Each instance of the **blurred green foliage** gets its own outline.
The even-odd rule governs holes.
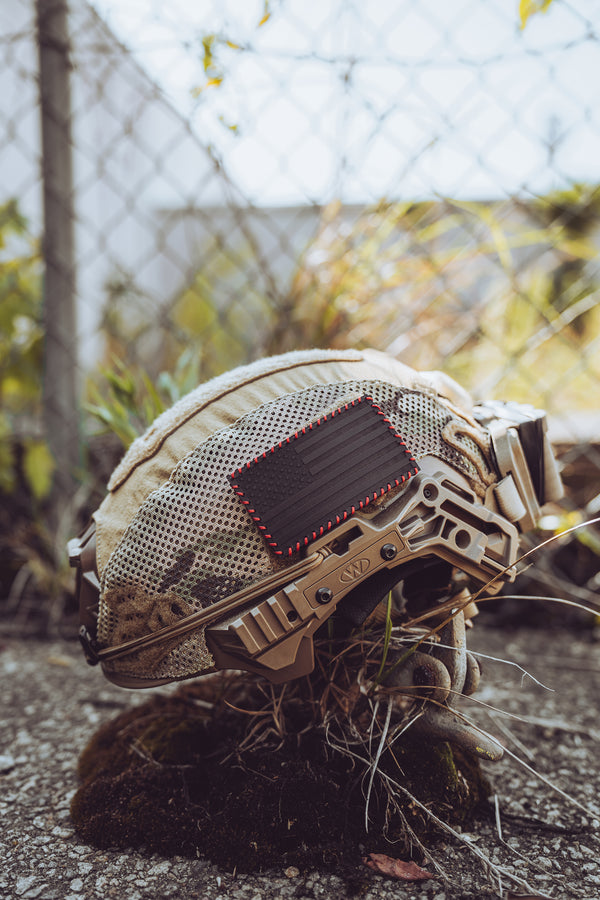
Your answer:
[[[41,287],[42,262],[38,244],[30,235],[26,221],[19,211],[17,201],[11,200],[0,206],[0,490],[7,494],[15,491],[20,477],[24,480],[34,500],[43,500],[50,491],[54,466],[46,443],[39,433],[42,397],[43,352],[42,298]]]
[[[103,387],[91,386],[89,410],[104,427],[117,433],[125,446],[161,412],[199,382],[260,356],[313,347],[377,347],[420,369],[442,368],[479,397],[526,400],[553,411],[594,407],[600,381],[598,267],[600,189],[595,185],[577,184],[529,203],[443,201],[414,203],[382,203],[351,217],[339,202],[324,208],[317,232],[300,257],[287,295],[273,298],[255,286],[232,289],[240,270],[224,254],[212,261],[210,274],[202,269],[159,316],[144,303],[135,307],[130,293],[116,290],[104,320],[110,366],[103,371]],[[130,347],[140,348],[156,328],[159,318],[160,340],[146,357],[126,364],[115,360],[131,359]],[[240,248],[239,257],[250,256],[251,248]]]
[[[46,503],[52,487],[55,466],[43,432],[43,402],[44,346],[42,282],[43,265],[38,242],[32,236],[15,199],[0,205],[0,580],[0,592],[5,614],[18,629],[29,618],[30,606],[38,625],[45,631],[52,623],[58,628],[73,581],[64,552],[66,532],[72,532],[74,516],[69,508],[63,511],[64,522],[51,529],[46,520]]]
[[[105,382],[101,388],[93,381],[89,381],[88,394],[90,399],[85,408],[94,417],[110,432],[117,436],[125,448],[153,422],[155,418],[196,386],[199,381],[199,367],[197,355],[190,348],[183,351],[176,361],[172,371],[161,371],[155,383],[141,365],[129,366],[117,357],[113,357],[112,368],[103,368],[100,373]]]

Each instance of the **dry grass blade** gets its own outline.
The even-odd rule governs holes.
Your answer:
[[[499,663],[517,668],[522,674],[523,678],[528,677],[537,685],[550,692],[554,692],[554,689],[544,684],[521,665],[514,661],[486,654],[478,651],[470,650],[469,652],[475,657]],[[453,651],[456,651],[458,648],[438,642],[439,641],[430,645]],[[407,637],[406,639],[402,638],[398,638],[398,640],[410,641],[411,639]],[[426,639],[421,642],[427,644]]]
[[[587,816],[593,819],[595,818],[595,814],[576,799],[560,788],[548,778],[539,772],[523,760],[516,754],[506,747],[504,747],[506,753],[519,764],[543,783],[561,796],[568,802],[576,807]],[[462,714],[456,713],[465,723],[474,728],[483,735],[494,740],[493,735],[474,723]]]
[[[511,741],[530,762],[535,762],[536,756],[527,746],[520,741],[517,737],[498,716],[494,715],[495,712],[502,714],[502,710],[496,710],[487,712],[494,725],[502,734],[506,738]],[[517,717],[520,721],[524,721],[521,717]]]
[[[523,722],[544,728],[552,730],[562,731],[568,733],[583,735],[595,741],[600,741],[600,729],[588,728],[588,727],[573,725],[563,721],[554,719],[547,719],[529,716],[519,717]]]
[[[386,719],[380,737],[379,745],[374,759],[370,768],[369,778],[365,806],[365,830],[368,834],[369,828],[369,804],[374,781],[380,759],[387,739],[393,708],[393,704],[390,697],[387,704]]]
[[[511,568],[518,566],[518,564],[529,558],[544,548],[568,535],[592,525],[600,524],[600,516],[577,524],[561,532],[552,536],[519,556],[513,565],[506,567],[483,586],[473,597],[473,601],[476,601],[492,586]]]

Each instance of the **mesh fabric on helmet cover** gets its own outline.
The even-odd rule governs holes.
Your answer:
[[[403,388],[381,381],[359,380],[313,386],[265,404],[207,438],[177,464],[169,479],[142,502],[102,574],[98,632],[99,646],[111,646],[173,623],[291,564],[273,555],[228,481],[228,476],[237,467],[328,412],[367,392],[386,414],[417,460],[429,454],[439,457],[466,477],[480,497],[493,477],[488,460],[486,431],[476,428],[439,399],[424,391]],[[198,674],[211,667],[212,660],[200,629],[195,634],[133,653],[104,665],[122,675],[156,679],[181,679]]]

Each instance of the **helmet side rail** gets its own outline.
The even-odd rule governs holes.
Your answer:
[[[89,569],[93,534],[89,530],[69,544],[71,564],[78,568],[80,602],[84,604],[80,635],[89,663],[107,662],[201,629],[218,668],[234,668],[259,673],[276,683],[310,673],[314,666],[312,636],[349,592],[383,570],[398,569],[398,581],[402,580],[401,567],[419,557],[436,556],[465,571],[481,584],[494,581],[489,591],[497,591],[502,581],[514,581],[519,534],[515,525],[480,503],[474,494],[452,482],[445,471],[419,474],[382,510],[368,517],[358,513],[307,546],[305,559],[169,626],[111,647],[101,648],[97,645],[93,620],[98,605],[99,587],[97,577]]]

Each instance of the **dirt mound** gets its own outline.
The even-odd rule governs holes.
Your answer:
[[[410,730],[385,744],[373,775],[373,758],[380,740],[380,715],[363,700],[354,698],[349,717],[342,714],[349,698],[337,697],[338,716],[324,712],[313,686],[274,688],[257,680],[229,676],[183,686],[173,695],[159,696],[114,718],[97,732],[80,757],[79,770],[82,784],[72,801],[72,817],[81,839],[98,847],[139,847],[166,855],[203,856],[229,870],[248,871],[276,866],[339,866],[358,862],[364,851],[390,851],[390,841],[394,842],[393,854],[423,858],[420,840],[435,838],[435,827],[421,804],[448,823],[465,823],[488,792],[477,762],[444,743],[432,744],[412,736]],[[365,829],[367,795],[369,828]]]

